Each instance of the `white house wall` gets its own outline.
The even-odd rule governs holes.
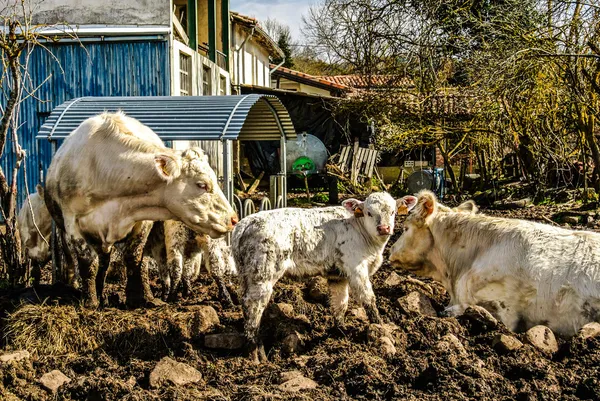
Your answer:
[[[170,26],[171,2],[162,0],[48,0],[36,2],[30,2],[34,5],[33,19],[35,24],[58,24],[67,21],[71,26],[82,25],[130,25],[141,26],[145,25]]]
[[[269,63],[270,63],[268,51],[251,37],[239,51],[235,51],[241,44],[251,31],[242,28],[238,25],[234,25],[233,33],[234,35],[232,54],[232,71],[234,71],[232,79],[235,85],[239,84],[261,86],[270,87],[270,82]]]

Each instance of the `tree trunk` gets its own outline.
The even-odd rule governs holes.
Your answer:
[[[446,171],[447,172],[451,182],[451,188],[452,190],[456,190],[458,188],[457,185],[456,177],[453,170],[447,153],[443,147],[440,141],[437,145],[438,149],[439,149],[441,154],[444,161],[445,172]]]

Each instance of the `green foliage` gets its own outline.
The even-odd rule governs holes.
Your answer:
[[[315,193],[312,198],[313,203],[314,202],[323,203],[328,203],[329,201],[329,195],[326,193]]]

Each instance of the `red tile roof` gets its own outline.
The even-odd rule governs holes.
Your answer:
[[[395,75],[373,75],[369,76],[354,74],[352,75],[347,75],[325,76],[315,77],[317,78],[325,80],[354,89],[391,88],[406,87],[411,87],[415,85],[409,77],[402,77]]]
[[[328,80],[323,77],[318,77],[287,68],[283,67],[279,67],[273,74],[281,76],[287,78],[291,80],[302,80],[316,85],[320,87],[326,87],[339,90],[346,91],[350,89],[348,86],[335,82]],[[270,68],[272,69],[276,66],[271,63]]]

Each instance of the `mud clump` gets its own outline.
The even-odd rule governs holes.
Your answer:
[[[192,298],[159,308],[131,310],[112,308],[91,311],[81,308],[77,302],[53,302],[51,291],[43,304],[20,305],[11,295],[0,295],[1,314],[7,318],[0,323],[0,355],[29,355],[0,364],[0,399],[5,400],[189,400],[280,400],[308,399],[329,400],[360,399],[452,400],[456,399],[507,400],[562,399],[600,399],[600,336],[595,324],[570,339],[555,338],[556,347],[545,329],[538,338],[552,347],[552,352],[544,351],[531,344],[526,333],[512,333],[477,308],[458,318],[442,316],[449,299],[440,284],[412,276],[384,264],[372,279],[383,324],[370,325],[360,305],[351,300],[344,326],[336,326],[329,309],[323,280],[304,281],[281,279],[263,319],[261,332],[269,362],[259,365],[251,364],[245,356],[243,337],[243,315],[240,305],[230,308],[220,305],[217,285],[205,273],[195,285]],[[39,378],[56,369],[71,380],[63,382],[53,394],[42,386]],[[171,364],[189,373],[192,380],[178,381],[181,375],[157,379],[159,373],[169,373]],[[108,293],[123,291],[119,285],[111,284]],[[153,281],[153,289],[158,293],[160,285]]]

